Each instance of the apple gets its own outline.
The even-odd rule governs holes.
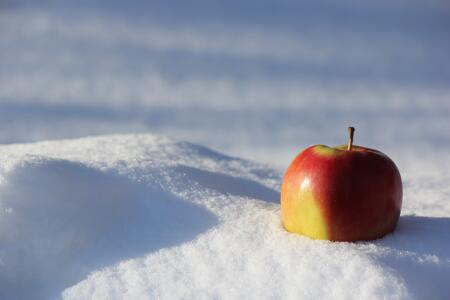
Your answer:
[[[399,218],[402,202],[402,183],[399,170],[391,159],[380,151],[360,146],[353,145],[353,139],[354,127],[349,127],[349,140],[348,145],[332,147],[321,145],[316,145],[309,147],[300,153],[292,162],[288,168],[282,180],[281,197],[282,223],[288,231],[301,234],[314,239],[322,239],[336,241],[348,241],[371,240],[380,238],[394,230]]]

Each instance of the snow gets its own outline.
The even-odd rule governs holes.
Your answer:
[[[0,151],[0,299],[239,299],[447,299],[450,292],[450,203],[450,117],[449,5],[441,0],[354,1],[233,1],[186,1],[45,0],[0,1]],[[404,207],[397,232],[378,241],[351,244],[315,241],[285,232],[280,225],[278,192],[283,171],[298,152],[311,144],[346,144],[346,127],[356,126],[355,143],[384,151],[398,164],[404,182]]]
[[[313,240],[287,232],[281,227],[279,201],[280,170],[263,164],[227,156],[194,144],[176,141],[156,135],[115,135],[109,136],[5,146],[0,147],[1,196],[0,203],[0,298],[127,299],[209,299],[213,298],[292,299],[296,298],[369,299],[445,299],[450,292],[448,281],[450,274],[450,218],[448,173],[444,173],[440,181],[418,176],[405,180],[405,204],[398,228],[394,233],[378,241],[355,243],[337,243]]]
[[[342,1],[339,5],[331,1],[262,1],[195,1],[190,4],[138,0],[126,5],[121,1],[42,1],[18,0],[13,2],[7,1],[0,13],[0,143],[13,143],[77,137],[100,134],[152,132],[196,143],[237,156],[285,166],[299,150],[317,142],[331,144],[345,143],[343,133],[350,124],[357,128],[357,142],[375,148],[381,148],[397,157],[404,156],[405,149],[415,148],[417,152],[433,150],[449,144],[450,76],[449,9],[443,1]]]

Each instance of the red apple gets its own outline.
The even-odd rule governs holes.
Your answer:
[[[378,239],[395,229],[400,213],[402,201],[402,184],[400,174],[394,162],[387,156],[379,151],[359,146],[353,146],[353,127],[349,127],[350,137],[348,145],[329,147],[322,145],[314,145],[301,152],[289,166],[283,178],[281,192],[282,223],[288,231],[308,236],[314,239],[325,239],[335,241],[353,241]]]

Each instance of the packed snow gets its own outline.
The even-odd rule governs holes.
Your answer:
[[[118,135],[112,136],[5,146],[0,147],[0,262],[0,299],[49,299],[61,297],[65,299],[239,299],[304,299],[445,299],[450,293],[450,232],[449,173],[441,174],[439,181],[417,175],[405,179],[405,204],[397,231],[383,239],[371,242],[343,243],[316,241],[285,231],[281,225],[279,201],[280,170],[258,163],[228,156],[191,143],[179,142],[155,135]]]
[[[450,292],[450,41],[450,6],[442,0],[363,0],[249,1],[227,0],[210,1],[96,0],[0,0],[0,227],[0,299],[420,299],[448,299]],[[397,231],[381,240],[359,243],[335,243],[313,240],[286,232],[280,225],[279,188],[283,172],[298,151],[312,144],[346,144],[346,127],[356,126],[355,143],[384,151],[398,164],[404,183],[404,206]]]

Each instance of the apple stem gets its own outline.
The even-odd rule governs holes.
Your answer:
[[[349,137],[347,150],[350,151],[352,150],[353,143],[353,139],[355,128],[353,127],[348,127]]]

